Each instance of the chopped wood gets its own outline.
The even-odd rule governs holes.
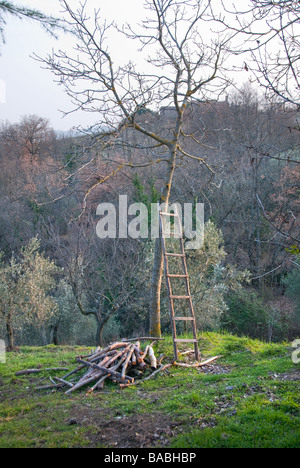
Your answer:
[[[131,357],[131,364],[132,366],[136,366],[137,362],[136,354],[134,352]]]
[[[157,364],[161,365],[162,362],[165,356],[164,354],[161,354],[157,360]]]
[[[170,364],[162,365],[154,372],[147,377],[143,379],[136,381],[132,383],[122,384],[121,383],[120,388],[127,388],[127,387],[139,384],[149,380],[154,377],[160,372],[172,366],[173,365],[172,363]]]
[[[134,354],[137,362],[140,363],[143,361],[143,356],[142,358],[143,353],[142,352],[139,348],[135,347],[134,350]]]
[[[50,378],[52,384],[38,387],[37,390],[53,390],[64,389],[66,394],[70,394],[86,386],[92,385],[87,391],[87,395],[104,387],[105,381],[110,380],[120,385],[133,384],[136,378],[142,378],[146,369],[157,368],[157,361],[152,347],[160,338],[154,338],[142,337],[133,339],[120,341],[112,343],[104,348],[98,348],[88,354],[74,357],[77,367],[61,377]],[[140,342],[145,339],[150,339],[154,341],[143,350]],[[42,372],[44,369],[27,369],[25,373],[32,372]],[[58,370],[69,370],[65,368],[56,368]],[[70,382],[69,376],[73,376]],[[148,354],[149,360],[145,359]],[[55,367],[50,369],[55,371]]]
[[[125,379],[125,373],[135,348],[135,345],[133,345],[131,346],[125,361],[122,368],[121,378],[124,379]]]
[[[122,378],[123,379],[131,379],[128,377],[123,377],[122,374],[112,370],[111,368],[107,368],[103,366],[99,366],[98,364],[92,363],[91,363],[87,361],[80,360],[80,361],[93,369],[96,369],[102,372],[103,373],[111,375]]]
[[[157,361],[152,346],[149,346],[148,351],[148,355],[150,360],[150,364],[152,369],[156,369],[157,367]]]
[[[51,384],[37,387],[36,390],[46,390],[57,391],[62,389],[68,395],[76,391],[85,387],[85,394],[91,394],[96,390],[100,390],[104,388],[105,382],[109,380],[117,384],[120,388],[124,388],[144,382],[149,380],[173,365],[185,367],[199,367],[207,365],[222,356],[216,356],[207,360],[193,364],[188,364],[177,362],[163,365],[161,363],[164,357],[163,353],[157,360],[153,347],[157,340],[164,340],[161,338],[143,337],[115,342],[102,349],[98,348],[93,352],[84,356],[75,356],[76,367],[62,377],[50,377]],[[16,373],[16,375],[30,374],[40,372],[58,370],[56,371],[69,370],[63,367],[58,368],[36,369],[27,369]],[[146,346],[142,349],[140,342],[144,340],[151,340],[151,344]],[[69,376],[73,376],[71,382]]]
[[[146,356],[148,352],[149,346],[150,345],[147,345],[144,351],[141,355],[141,356],[143,360]]]
[[[172,364],[165,364],[167,365],[162,365],[154,372],[144,379],[144,381],[150,380],[151,379],[159,373],[172,366]]]

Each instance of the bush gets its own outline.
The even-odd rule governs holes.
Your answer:
[[[254,338],[266,339],[268,335],[269,314],[267,309],[263,302],[255,292],[242,289],[240,290],[230,292],[227,297],[227,303],[228,309],[222,314],[221,323],[222,328],[238,335],[245,335]]]
[[[297,268],[287,275],[287,276],[284,282],[286,287],[286,296],[292,299],[295,303],[295,318],[296,324],[299,328],[300,324],[300,268]]]

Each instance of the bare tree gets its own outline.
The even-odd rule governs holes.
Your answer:
[[[253,51],[252,56],[256,65],[255,72],[260,83],[270,92],[286,102],[292,104],[299,106],[300,104],[299,96],[300,82],[300,62],[299,58],[300,46],[300,7],[299,2],[288,0],[282,1],[252,0],[254,8],[253,11],[254,19],[260,23],[263,19],[267,26],[267,30],[257,39],[258,49]]]
[[[266,96],[269,101],[276,101],[282,105],[282,111],[286,113],[287,119],[291,119],[289,129],[291,133],[300,130],[298,114],[300,107],[299,93],[300,85],[300,3],[290,0],[251,0],[251,4],[239,4],[226,7],[224,2],[225,15],[221,13],[216,19],[228,29],[243,35],[244,39],[244,45],[241,51],[231,50],[238,54],[247,52],[241,65],[236,67],[252,73],[250,80],[254,78],[265,91]],[[271,157],[280,161],[299,165],[299,143],[297,142],[282,154],[271,156],[269,151],[260,153],[258,157]],[[258,196],[256,203],[260,208],[263,215],[273,229],[277,230],[277,235],[281,236],[283,231],[274,224],[266,214],[265,209]],[[288,233],[284,232],[284,237],[298,244],[299,240],[297,236],[291,234],[290,228]],[[291,222],[294,227],[296,221],[295,215],[291,212]],[[299,251],[298,246],[292,246]]]
[[[112,169],[111,176],[125,167],[144,167],[156,164],[164,164],[164,182],[161,187],[161,201],[169,204],[174,173],[178,164],[184,159],[196,161],[209,171],[214,172],[206,160],[200,144],[196,153],[192,154],[188,151],[187,138],[183,127],[184,117],[192,102],[216,99],[222,94],[229,83],[225,73],[225,62],[228,46],[231,36],[236,36],[236,32],[221,32],[219,23],[214,22],[213,10],[222,6],[220,0],[145,0],[145,16],[140,25],[134,27],[128,24],[119,29],[116,24],[103,21],[99,10],[90,18],[86,3],[81,5],[76,9],[66,0],[60,0],[65,10],[65,27],[75,35],[76,45],[73,53],[58,51],[41,60],[51,69],[70,97],[74,105],[72,112],[80,109],[97,114],[97,123],[88,133],[93,133],[98,145],[102,143],[102,155],[111,144],[116,145],[126,130],[143,136],[143,145],[148,147],[145,158],[137,164],[119,157],[117,161],[111,161]],[[155,250],[155,256],[151,287],[150,310],[150,333],[159,336],[161,332],[160,325],[160,295],[163,265],[161,243],[157,240]],[[144,58],[143,71],[132,61],[124,65],[115,62],[109,48],[109,36],[118,32],[121,36],[120,41],[129,40],[137,42],[139,55]],[[148,108],[158,113],[162,107],[172,107],[173,119],[168,123],[168,127],[142,123],[137,119],[141,110]],[[107,180],[108,176],[99,178],[91,188],[95,188]],[[197,135],[188,135],[195,141]]]
[[[229,29],[236,32],[243,33],[245,43],[242,52],[249,52],[241,66],[245,70],[253,73],[260,85],[266,89],[267,96],[273,98],[277,96],[279,100],[299,107],[300,67],[299,55],[300,49],[300,3],[292,0],[250,0],[250,4],[237,4],[228,6],[224,1],[224,10],[217,19]],[[236,53],[241,51],[232,51]]]
[[[110,319],[117,315],[127,314],[126,319],[134,321],[134,314],[129,311],[134,308],[132,302],[144,287],[145,280],[141,273],[143,261],[142,257],[144,249],[133,240],[127,240],[123,242],[119,239],[104,239],[98,243],[92,227],[92,218],[86,213],[86,219],[76,223],[71,224],[67,241],[62,239],[59,233],[58,226],[52,223],[47,227],[49,238],[49,246],[53,253],[64,267],[65,277],[70,285],[79,311],[84,317],[93,317],[96,323],[95,343],[100,346],[104,345],[103,333],[106,325]]]

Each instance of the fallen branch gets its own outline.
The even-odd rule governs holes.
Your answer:
[[[65,385],[61,383],[57,383],[59,384],[53,384],[39,387],[35,388],[35,391],[47,390],[52,389],[59,389],[63,387]]]
[[[55,368],[35,369],[27,369],[20,371],[16,372],[15,375],[18,376],[22,375],[26,375],[43,372],[46,371],[57,371],[68,370],[68,368],[67,368],[57,367],[59,368]]]
[[[164,341],[165,339],[166,338],[152,337],[138,337],[136,338],[123,340],[127,342],[140,341],[146,341],[150,340],[155,341]]]
[[[223,356],[215,356],[215,357],[208,359],[208,360],[197,363],[191,364],[182,363],[174,362],[173,364],[177,366],[184,367],[191,367],[195,368],[204,366],[213,362],[218,359],[222,357]]]
[[[186,350],[188,351],[180,352],[179,354],[180,356],[189,355],[187,354],[192,354],[196,351],[192,350]]]
[[[123,389],[128,387],[131,386],[137,385],[149,380],[156,376],[157,374],[161,372],[167,368],[171,367],[173,365],[172,363],[170,364],[162,365],[154,372],[147,377],[143,379],[141,379],[132,383],[122,384],[120,384],[120,388],[122,388]]]
[[[62,384],[64,384],[72,388],[75,385],[63,379],[56,377],[53,378]]]

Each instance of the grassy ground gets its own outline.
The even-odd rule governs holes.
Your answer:
[[[122,390],[112,383],[107,384],[102,391],[87,396],[84,389],[67,397],[63,391],[35,391],[36,386],[49,384],[49,372],[17,377],[14,372],[28,368],[75,367],[75,355],[86,353],[86,348],[72,347],[52,347],[35,348],[23,347],[12,353],[7,353],[7,363],[0,365],[0,447],[43,447],[47,448],[62,447],[133,447],[202,448],[206,447],[293,448],[300,447],[299,389],[300,369],[291,359],[293,349],[287,344],[268,344],[246,338],[239,338],[227,334],[205,333],[200,335],[200,347],[203,359],[217,355],[224,356],[211,365],[201,370],[186,368],[172,367],[152,381]],[[165,341],[155,345],[156,354],[165,353],[165,363],[172,361],[172,342],[169,336]],[[63,376],[66,371],[53,373]]]

